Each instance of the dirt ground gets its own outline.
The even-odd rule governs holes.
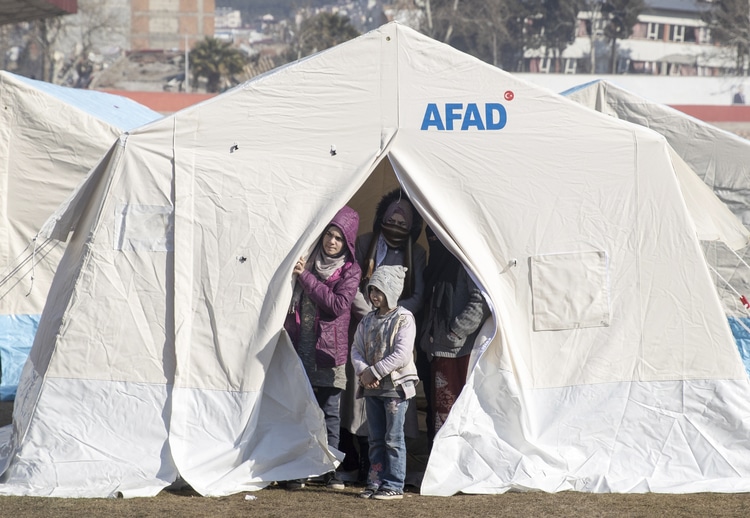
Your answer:
[[[136,517],[160,517],[201,518],[210,516],[225,517],[303,517],[327,518],[398,515],[405,518],[482,517],[654,517],[662,518],[685,517],[747,517],[750,512],[750,494],[706,494],[672,495],[651,494],[633,495],[609,494],[598,495],[571,492],[557,493],[508,493],[500,495],[457,495],[450,497],[427,497],[409,491],[401,501],[378,501],[364,500],[357,497],[361,487],[348,487],[342,491],[327,490],[323,485],[309,484],[303,489],[290,491],[275,485],[260,491],[217,498],[202,497],[190,490],[164,491],[154,498],[116,499],[73,499],[0,496],[0,518],[55,517],[74,516],[78,518],[101,517],[115,518]],[[11,422],[12,403],[0,402],[0,426]]]

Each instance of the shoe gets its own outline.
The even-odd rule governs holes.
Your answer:
[[[361,492],[359,494],[359,498],[367,499],[371,499],[373,496],[377,491],[377,489],[373,488],[366,488]]]
[[[345,484],[339,477],[336,471],[326,474],[326,488],[334,490],[345,490]]]
[[[381,500],[388,500],[403,499],[403,492],[398,490],[390,489],[379,489],[376,493],[371,496],[372,499]]]
[[[301,489],[305,487],[306,480],[304,479],[298,479],[296,480],[291,480],[286,482],[286,488],[289,489]]]

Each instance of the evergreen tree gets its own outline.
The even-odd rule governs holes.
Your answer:
[[[604,0],[602,3],[601,12],[608,20],[604,30],[605,37],[609,40],[611,47],[610,70],[613,74],[617,72],[616,68],[617,62],[617,41],[629,38],[632,33],[633,28],[638,21],[638,17],[645,7],[644,0]]]
[[[567,46],[574,42],[576,34],[577,14],[583,9],[585,4],[583,0],[552,0],[543,2],[538,6],[541,14],[541,28],[540,43],[546,50],[548,57],[555,57],[555,72],[560,72],[560,61],[562,53]]]
[[[222,81],[236,83],[234,76],[242,72],[246,64],[246,60],[241,51],[232,47],[230,43],[221,41],[211,37],[206,37],[205,39],[197,42],[190,52],[189,56],[193,82],[197,84],[198,78],[203,76],[207,81],[207,92],[220,92]]]

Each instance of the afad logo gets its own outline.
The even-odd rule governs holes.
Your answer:
[[[507,125],[507,112],[503,104],[497,103],[486,103],[482,105],[478,103],[446,103],[439,107],[437,103],[428,103],[424,115],[421,127],[421,131],[427,131],[433,128],[439,131],[452,131],[456,130],[465,131],[472,129],[481,131],[490,130],[501,130]],[[510,103],[514,98],[514,92],[506,91],[503,98]]]

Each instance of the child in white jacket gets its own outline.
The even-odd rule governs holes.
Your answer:
[[[406,471],[406,449],[404,433],[404,422],[410,398],[414,397],[418,380],[417,372],[413,357],[416,326],[413,313],[397,305],[403,287],[406,269],[402,266],[382,266],[373,273],[366,290],[374,310],[366,315],[358,325],[351,351],[352,364],[359,381],[358,397],[364,396],[368,423],[370,467],[366,489],[359,495],[363,498],[386,500],[402,498]]]

